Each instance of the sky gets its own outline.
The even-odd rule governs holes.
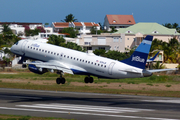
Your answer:
[[[71,13],[75,16],[75,19],[78,19],[79,22],[94,22],[104,24],[104,19],[107,14],[126,15],[133,15],[136,23],[141,22],[155,22],[160,24],[171,23],[178,23],[180,27],[180,0],[1,0],[0,7],[0,22],[32,22],[49,23],[50,25],[54,22],[60,22],[66,18],[64,17]]]

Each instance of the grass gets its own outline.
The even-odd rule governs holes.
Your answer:
[[[171,87],[171,85],[166,85],[166,87]]]
[[[26,116],[12,115],[8,115],[0,114],[0,120],[75,120],[73,119],[65,119],[61,118],[47,117],[38,117]]]
[[[66,84],[62,85],[57,85],[55,82],[56,78],[60,76],[59,75],[50,73],[46,73],[42,75],[40,75],[28,72],[23,72],[25,73],[9,74],[0,74],[0,87],[5,88],[17,88],[26,89],[43,90],[62,91],[66,91],[87,92],[102,93],[121,94],[127,94],[142,95],[157,96],[176,97],[180,97],[180,91],[167,91],[149,90],[144,88],[141,90],[134,90],[126,89],[121,86],[121,83],[132,84],[138,84],[145,83],[146,85],[153,86],[155,84],[159,84],[163,83],[167,84],[164,86],[169,87],[171,87],[171,84],[180,84],[180,76],[176,75],[177,76],[170,75],[172,76],[163,75],[159,75],[161,76],[154,75],[150,77],[138,78],[118,79],[101,79],[99,80],[98,78],[94,77],[94,83],[99,84],[104,83],[108,84],[112,83],[116,83],[119,84],[119,89],[111,89],[107,87],[110,85],[104,85],[97,87],[91,87],[86,85],[84,86],[75,86],[70,83],[73,82],[77,82],[81,83],[84,82],[84,77],[86,76],[80,75],[75,75],[65,74],[64,76],[66,79]],[[14,83],[2,82],[2,79],[23,79],[27,80],[27,79],[31,81],[42,80],[54,81],[54,84],[49,84],[47,83],[42,85],[32,84],[32,82],[23,83],[17,82],[19,83]],[[155,86],[159,86],[157,85],[155,85]]]
[[[145,85],[153,86],[153,84],[149,83]]]

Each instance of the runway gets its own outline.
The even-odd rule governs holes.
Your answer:
[[[111,120],[109,119],[117,120],[121,119],[122,120],[127,120],[131,119],[136,120],[176,120],[180,119],[180,98],[154,97],[129,95],[104,94],[92,93],[65,92],[57,91],[28,90],[22,89],[16,89],[0,88],[0,114],[22,115],[26,115],[42,117],[54,117],[71,119],[84,120],[93,120],[91,119],[98,120]]]

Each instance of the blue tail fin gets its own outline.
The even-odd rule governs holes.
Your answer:
[[[129,65],[142,69],[146,68],[145,67],[145,66],[149,52],[149,50],[150,50],[153,38],[153,36],[147,35],[146,37],[142,42],[133,53],[130,57],[126,59],[121,61],[122,62]]]

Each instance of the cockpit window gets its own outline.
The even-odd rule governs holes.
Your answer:
[[[18,42],[14,43],[17,45],[18,45]]]

